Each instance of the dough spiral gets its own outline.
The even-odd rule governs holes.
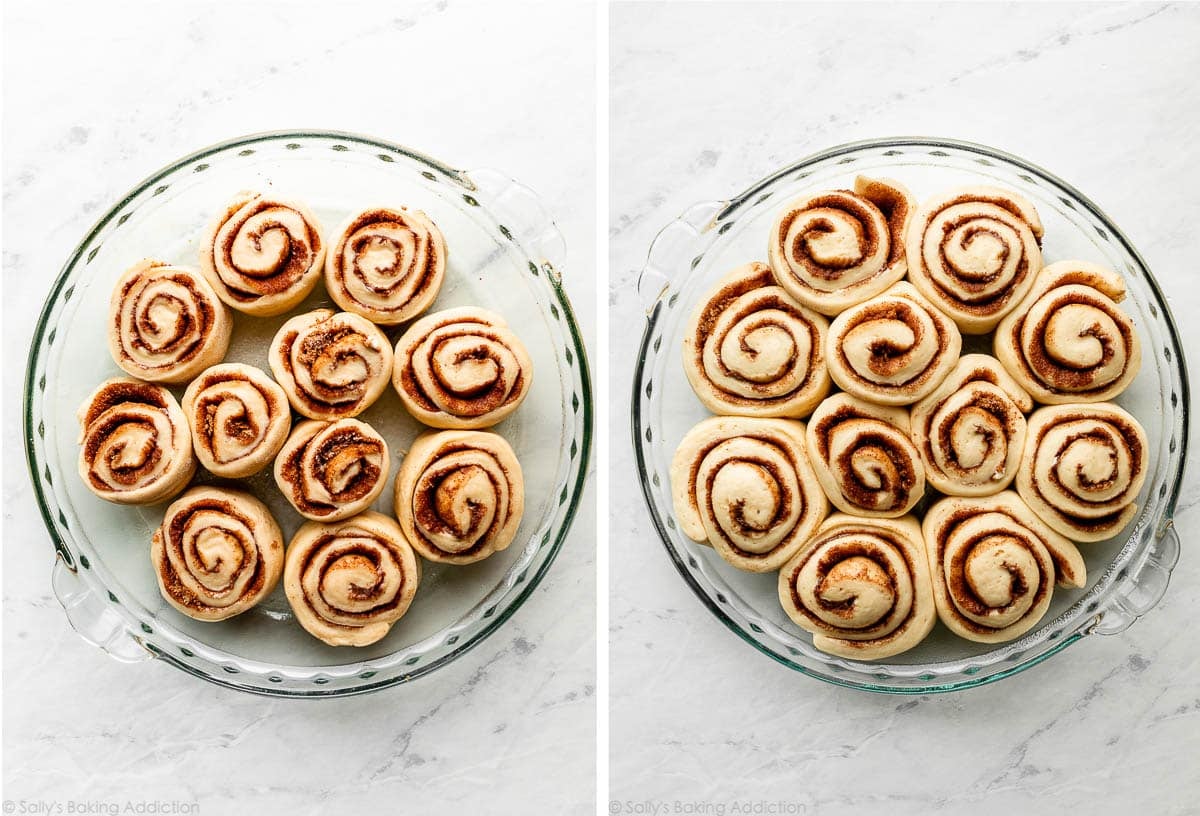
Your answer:
[[[1000,643],[1015,640],[1035,626],[1047,612],[1055,585],[1080,588],[1086,584],[1086,566],[1075,545],[1046,526],[1013,491],[980,498],[948,497],[934,504],[925,515],[922,527],[933,577],[934,595],[940,619],[951,631],[969,640],[985,643]]]
[[[424,433],[416,439],[404,459],[397,476],[394,496],[396,516],[402,529],[417,551],[428,560],[451,564],[467,564],[479,561],[507,548],[517,532],[524,510],[524,483],[521,467],[510,445],[500,436],[492,432],[455,430]]]
[[[905,242],[911,282],[934,306],[949,316],[964,334],[982,334],[992,330],[1004,315],[1013,311],[1029,290],[1042,267],[1040,241],[1044,231],[1038,213],[1030,202],[1012,191],[990,186],[972,186],[949,190],[924,202],[912,217]]]
[[[353,214],[338,230],[325,260],[325,283],[330,296],[344,310],[358,314],[376,323],[390,325],[401,323],[423,312],[436,299],[444,278],[447,254],[444,238],[435,224],[421,210],[372,208]]]
[[[701,421],[685,435],[674,455],[670,473],[675,514],[684,533],[693,540],[710,544],[730,565],[751,572],[776,571],[802,547],[828,513],[828,504],[806,455],[803,423],[795,420],[739,417],[714,417]]]
[[[1125,282],[1114,272],[1096,264],[1080,261],[1062,261],[1045,267],[1035,285],[1017,309],[1000,323],[994,337],[994,354],[1039,403],[1054,404],[1108,401],[1125,390],[1140,368],[1141,344],[1131,319],[1116,304],[1125,297]]]
[[[898,655],[918,645],[931,631],[937,619],[928,560],[919,524],[911,515],[893,519],[864,519],[836,512],[823,522],[817,532],[780,571],[778,585],[779,599],[786,613],[797,625],[813,634],[814,646],[825,652],[850,659],[873,660]]]
[[[133,265],[119,278],[111,296],[109,309],[108,344],[114,360],[121,369],[132,376],[146,381],[174,384],[186,382],[203,370],[225,358],[231,337],[232,322],[228,311],[203,276],[191,270],[148,259]]]
[[[1136,499],[1146,479],[1149,453],[1146,434],[1139,422],[1130,414],[1113,403],[1044,406],[1030,416],[1028,434],[1016,482],[1018,492],[1033,511],[1054,530],[1076,541],[1091,542],[1106,539],[1120,532],[1137,515]]]
[[[259,472],[273,460],[287,438],[291,423],[291,410],[285,391],[261,370],[247,365],[234,363],[214,366],[206,370],[189,385],[182,400],[182,408],[190,426],[193,447],[200,464],[215,475],[228,478],[241,478]]]
[[[356,419],[347,418],[329,422],[306,420],[298,423],[275,460],[274,475],[276,483],[284,496],[303,517],[313,520],[332,521],[344,519],[368,508],[383,491],[390,471],[390,456],[387,443],[372,427]]]
[[[920,455],[910,438],[910,420],[907,410],[871,404],[845,393],[837,393],[826,399],[814,412],[807,426],[808,454],[820,485],[831,502],[845,513],[872,518],[895,518],[908,513],[924,494],[925,477]]]
[[[776,281],[800,304],[826,315],[835,315],[852,305],[877,295],[902,278],[907,270],[903,244],[905,231],[916,202],[902,185],[892,180],[875,180],[860,176],[855,181],[854,190],[825,191],[807,195],[790,202],[776,218],[769,239],[768,256]]]
[[[235,490],[213,487],[194,487],[175,500],[167,509],[164,519],[152,538],[151,555],[160,591],[165,599],[179,612],[198,620],[219,622],[250,609],[273,591],[282,573],[284,557],[283,534],[265,504],[248,494]]]
[[[824,348],[829,323],[819,314],[799,304],[774,282],[770,269],[762,263],[750,263],[738,268],[718,282],[695,310],[685,335],[683,355],[685,372],[700,401],[714,413],[766,417],[804,417],[828,394],[830,383]]]

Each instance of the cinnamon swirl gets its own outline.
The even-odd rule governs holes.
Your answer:
[[[947,314],[964,334],[982,334],[992,330],[1004,315],[1014,310],[1030,288],[1042,266],[1040,242],[1044,230],[1034,205],[1013,191],[989,186],[972,186],[950,190],[923,203],[913,216],[907,232],[906,245],[910,281],[935,307]]]
[[[1013,491],[1005,491],[986,498],[948,497],[934,504],[925,515],[922,527],[933,577],[934,595],[939,617],[950,630],[967,639],[984,643],[1000,643],[1017,639],[1038,623],[1049,608],[1055,582],[1064,587],[1083,587],[1086,582],[1086,565],[1074,544],[1045,525]]]
[[[396,481],[394,501],[396,516],[404,533],[417,551],[428,560],[451,564],[467,564],[479,561],[507,548],[518,530],[524,509],[524,482],[520,465],[507,441],[495,433],[480,431],[442,431],[425,433],[418,437],[403,460]]]
[[[278,582],[283,569],[284,551],[282,532],[266,506],[251,495],[240,491],[214,487],[193,487],[168,506],[164,519],[152,537],[151,556],[161,594],[178,611],[197,620],[219,622],[248,610],[270,594]]]
[[[670,471],[675,515],[683,532],[694,541],[710,544],[725,561],[740,569],[753,572],[776,571],[802,547],[828,513],[828,504],[806,456],[803,423],[794,420],[740,417],[714,417],[701,421],[685,435],[674,455]]]
[[[1062,261],[1045,267],[1034,286],[1017,309],[1000,323],[994,337],[994,354],[1038,402],[1050,404],[1108,401],[1124,391],[1137,373],[1141,360],[1140,340],[1131,320],[1116,304],[1125,297],[1125,282],[1114,272],[1099,265],[1081,261]]]
[[[920,643],[931,631],[937,619],[928,560],[919,524],[911,515],[893,519],[867,519],[836,513],[823,522],[817,532],[780,571],[778,586],[780,602],[794,623],[813,634],[813,646],[825,652],[847,658],[865,660],[881,659],[908,651]]]
[[[197,272],[148,258],[132,266],[118,280],[110,300],[108,331],[108,346],[115,362],[125,372],[142,380],[172,384],[186,382],[207,367],[220,362],[227,352],[232,330],[230,314],[206,280]]]
[[[1016,481],[1017,490],[1032,510],[1054,530],[1076,541],[1093,542],[1109,538],[1124,529],[1137,513],[1136,499],[1145,481],[1147,473],[1148,442],[1144,429],[1131,414],[1111,403],[1046,406],[1030,415],[1028,435]]]
[[[287,438],[291,423],[291,411],[285,391],[260,369],[239,363],[216,365],[206,370],[189,385],[182,400],[182,407],[191,429],[193,447],[201,465],[215,475],[230,478],[240,478],[259,472],[273,460]]]
[[[356,419],[346,418],[331,422],[305,420],[297,424],[275,460],[274,477],[281,492],[302,516],[311,520],[332,521],[344,519],[368,508],[383,491],[390,469],[389,449],[385,440],[369,425]]]
[[[752,262],[738,268],[718,282],[695,310],[684,339],[684,371],[701,402],[714,413],[753,416],[804,417],[829,393],[830,381],[823,352],[828,325],[824,317],[798,303],[775,283],[768,266]]]
[[[852,190],[833,190],[807,195],[791,202],[778,216],[772,228],[768,248],[769,261],[776,280],[798,303],[826,315],[836,315],[850,306],[877,295],[902,278],[907,270],[903,244],[905,231],[916,202],[902,185],[892,180],[874,180],[859,176]]]

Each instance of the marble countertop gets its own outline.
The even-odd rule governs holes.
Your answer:
[[[645,317],[634,284],[654,234],[692,203],[732,196],[780,166],[840,142],[889,135],[941,135],[991,144],[1032,160],[1081,188],[1120,225],[1159,276],[1194,362],[1200,355],[1200,280],[1195,273],[1195,224],[1200,223],[1199,74],[1200,7],[1139,4],[910,5],[872,4],[731,6],[618,4],[611,12],[610,319],[613,396],[625,400]],[[1162,604],[1119,636],[1089,636],[1049,662],[996,684],[953,695],[897,698],[839,690],[790,671],[742,644],[693,597],[658,544],[637,486],[626,411],[612,410],[611,591],[611,813],[782,813],[1194,813],[1200,786],[1191,758],[1200,755],[1200,664],[1193,626],[1182,622],[1200,603],[1200,564],[1190,541],[1200,520],[1199,446],[1193,445],[1176,520],[1185,549]]]
[[[13,803],[176,803],[172,812],[290,814],[378,812],[383,802],[412,813],[527,813],[532,792],[548,813],[591,813],[594,799],[595,635],[594,596],[594,494],[589,491],[559,559],[531,598],[494,636],[451,665],[411,684],[360,698],[313,702],[266,699],[213,687],[159,662],[120,665],[75,635],[49,587],[52,552],[26,476],[19,421],[24,359],[35,318],[54,277],[86,229],[133,184],[174,158],[230,136],[266,130],[312,127],[357,131],[405,143],[461,167],[497,167],[539,191],[566,237],[569,254],[563,277],[590,345],[595,337],[594,11],[586,6],[471,4],[442,1],[421,3],[268,4],[18,3],[5,5],[3,336],[9,354],[4,367],[4,797]]]

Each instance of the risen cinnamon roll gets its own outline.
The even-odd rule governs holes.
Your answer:
[[[907,232],[906,247],[910,280],[935,307],[950,316],[964,334],[982,334],[992,330],[1003,316],[1013,310],[1029,290],[1042,266],[1040,241],[1044,231],[1037,212],[1029,201],[1009,190],[985,185],[953,189],[924,202],[913,216]]]
[[[1137,513],[1136,499],[1146,479],[1148,444],[1144,429],[1132,415],[1112,403],[1045,406],[1030,416],[1028,434],[1016,482],[1018,492],[1033,511],[1054,530],[1076,541],[1091,542],[1106,539],[1121,532]]]
[[[911,432],[913,441],[921,455],[927,481],[935,488],[950,495],[979,496],[994,494],[1008,487],[1016,474],[1026,436],[1025,413],[1033,410],[1032,400],[995,359],[983,354],[964,355],[952,372],[933,393],[913,406],[911,413]]]
[[[194,271],[149,258],[135,264],[119,278],[110,299],[108,342],[113,359],[123,371],[142,380],[172,384],[186,382],[207,367],[220,362],[226,354],[231,337],[232,325],[229,313],[205,279]]]
[[[308,420],[298,423],[275,460],[274,476],[279,489],[300,514],[309,520],[334,521],[349,517],[368,508],[384,489],[390,468],[389,450],[385,440],[370,426],[356,419],[347,418],[331,422]]]
[[[1086,582],[1086,565],[1074,544],[1048,527],[1010,490],[985,498],[948,497],[936,503],[926,513],[922,527],[933,578],[934,596],[940,618],[950,630],[967,639],[984,643],[1000,643],[1017,639],[1038,623],[1049,607],[1055,582],[1064,587],[1082,588]]]
[[[377,323],[391,325],[408,320],[426,309],[438,295],[444,276],[447,252],[442,233],[427,216],[420,210],[372,208],[354,214],[338,229],[325,261],[325,278],[327,290],[334,301],[346,311],[357,313]]]
[[[269,351],[269,363],[276,379],[284,389],[294,409],[308,418],[329,420],[356,416],[374,403],[386,388],[392,365],[392,349],[386,337],[378,327],[359,315],[322,309],[295,316],[284,323],[275,336]]]
[[[187,420],[175,398],[165,388],[128,378],[115,378],[103,382],[85,401],[77,413],[81,426],[79,472],[85,484],[100,498],[119,504],[150,504],[173,497],[185,487],[195,471],[195,462]]]
[[[866,517],[893,518],[906,514],[924,494],[925,478],[920,455],[910,438],[910,420],[907,410],[871,404],[845,393],[837,393],[825,400],[811,416],[807,429],[808,454],[818,480],[829,500],[843,512]]]
[[[670,472],[675,515],[683,532],[693,540],[711,545],[723,559],[737,568],[753,572],[776,571],[802,547],[828,513],[828,505],[806,456],[803,423],[794,420],[738,417],[714,417],[698,423],[684,437],[674,455]]]
[[[277,584],[283,570],[284,552],[282,532],[266,506],[251,495],[240,491],[214,487],[195,487],[183,494],[168,507],[161,525],[153,534],[151,556],[161,594],[177,610],[197,620],[221,621],[242,613],[270,594]]]
[[[306,522],[288,544],[284,572],[284,588],[290,605],[298,621],[310,634],[332,646],[366,646],[380,640],[407,611],[417,590],[421,575],[420,562],[395,521],[382,514],[368,511],[348,519],[332,523]]]
[[[234,363],[214,366],[206,370],[189,385],[182,400],[182,407],[190,425],[194,450],[201,464],[214,475],[230,478],[239,478],[257,473],[273,460],[287,438],[291,423],[291,411],[285,391],[261,370],[244,364]]]
[[[800,305],[776,284],[767,265],[752,262],[737,269],[717,283],[694,312],[684,339],[683,359],[686,374],[700,401],[711,411],[720,414],[803,417],[828,393],[830,381],[823,353],[828,324],[822,316]]]
[[[769,238],[768,253],[771,267],[778,283],[802,304],[823,314],[836,315],[848,307],[880,293],[902,278],[907,270],[903,244],[905,229],[916,203],[907,190],[897,182],[857,177],[853,190],[825,191],[807,195],[789,203],[776,219]]]
[[[396,344],[392,380],[402,402],[416,420],[436,428],[473,429],[490,427],[510,415],[524,399],[532,380],[532,362],[523,344],[498,314],[478,307],[459,307],[430,314],[412,324]]]
[[[911,515],[893,519],[867,519],[836,513],[827,518],[818,531],[780,571],[778,586],[780,602],[792,621],[812,634],[815,648],[842,657],[865,660],[883,659],[912,649],[930,633],[937,618],[928,561],[919,523]]]
[[[524,511],[524,485],[521,467],[509,444],[497,434],[480,431],[425,432],[416,439],[404,459],[396,479],[394,509],[402,530],[415,548],[425,559],[450,564],[467,564],[479,561],[507,548],[517,532]]]
[[[201,268],[221,299],[234,309],[252,315],[266,316],[282,314],[297,305],[311,292],[320,277],[325,251],[318,221],[303,204],[252,192],[239,193],[211,224],[202,242]]]
[[[826,354],[832,378],[837,385],[850,394],[883,405],[906,405],[916,402],[933,391],[957,363],[961,348],[961,337],[955,325],[928,302],[909,283],[901,282],[893,286],[885,293],[848,309],[834,320],[829,331]]]
[[[1052,404],[1107,401],[1124,391],[1137,373],[1141,360],[1140,340],[1131,320],[1116,304],[1126,296],[1123,278],[1105,267],[1082,261],[1062,261],[1045,267],[1034,286],[1017,309],[1000,323],[994,337],[995,355],[1038,402]]]

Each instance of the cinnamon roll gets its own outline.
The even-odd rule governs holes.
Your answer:
[[[877,518],[895,518],[908,513],[924,494],[925,477],[920,455],[910,438],[910,418],[904,409],[871,404],[845,393],[837,393],[825,400],[811,416],[807,429],[808,454],[818,481],[831,502],[839,509],[849,514]]]
[[[904,277],[907,270],[903,244],[906,227],[916,203],[906,188],[893,180],[876,180],[859,176],[852,190],[825,191],[804,196],[788,204],[775,220],[769,240],[768,253],[771,268],[778,283],[802,305],[826,315],[836,315],[850,306],[875,296]]]
[[[1054,530],[1076,541],[1089,542],[1103,540],[1119,533],[1137,515],[1136,499],[1146,479],[1148,462],[1148,442],[1144,429],[1131,414],[1111,403],[1044,406],[1029,417],[1028,435],[1016,481],[1017,490],[1032,510]]]
[[[201,371],[223,360],[230,342],[232,329],[230,314],[203,276],[191,270],[148,258],[132,266],[118,279],[110,300],[108,331],[108,345],[114,360],[123,371],[145,381],[175,384],[188,381]]]
[[[304,420],[297,424],[275,460],[274,477],[281,492],[302,516],[311,520],[332,521],[344,519],[368,508],[383,491],[390,469],[389,449],[383,437],[367,424],[355,419],[347,418],[331,422]]]
[[[434,301],[441,287],[445,271],[447,252],[443,236],[435,224],[420,210],[374,208],[355,213],[339,229],[325,260],[325,282],[330,296],[343,309],[363,316],[376,323],[391,325],[403,322],[421,313]]]
[[[359,315],[325,309],[318,309],[295,317],[284,323],[275,336],[269,351],[269,363],[275,378],[284,389],[293,408],[307,418],[329,420],[356,416],[372,405],[386,388],[392,365],[392,349],[386,337],[378,327]]]
[[[950,374],[932,394],[915,404],[911,412],[911,437],[920,453],[928,483],[941,492],[952,495],[979,496],[994,494],[1008,487],[1016,473],[1026,435],[1025,414],[1033,409],[1032,400],[995,359],[982,353],[962,356]]]
[[[207,486],[191,488],[170,505],[161,524],[152,536],[151,557],[161,594],[175,609],[192,618],[204,621],[225,620],[248,610],[270,594],[277,584],[283,570],[284,554],[283,535],[277,523],[263,503],[249,494],[235,490]]]
[[[1116,305],[1126,294],[1123,278],[1103,266],[1081,261],[1062,261],[1045,267],[1034,286],[1017,309],[1000,323],[994,337],[994,354],[1038,402],[1050,404],[1108,401],[1124,391],[1140,368],[1142,348],[1132,320]]]
[[[715,417],[701,421],[685,435],[674,455],[670,471],[674,509],[681,529],[690,539],[711,545],[724,560],[740,569],[753,572],[776,571],[802,547],[828,513],[828,504],[808,461],[804,441],[805,427],[800,421],[773,418]]]
[[[906,245],[910,281],[935,307],[947,314],[964,334],[981,334],[991,331],[1005,314],[1012,312],[1031,287],[1042,266],[1040,243],[1044,231],[1035,206],[1015,192],[991,186],[973,186],[953,189],[924,202],[913,216],[907,232]]]
[[[817,532],[780,571],[778,585],[779,599],[786,613],[799,626],[813,634],[813,646],[825,652],[850,659],[873,660],[898,655],[918,645],[931,631],[937,619],[928,561],[919,523],[911,515],[893,519],[867,519],[836,513],[824,521]]]
[[[425,432],[416,439],[402,462],[396,481],[394,496],[396,516],[405,535],[420,554],[428,560],[459,565],[477,562],[507,548],[517,532],[524,511],[524,483],[520,464],[506,440],[491,431],[455,431]]]
[[[119,504],[150,504],[173,497],[187,485],[196,468],[187,420],[175,397],[164,388],[129,378],[114,378],[103,382],[85,401],[77,413],[81,425],[79,473],[85,484],[100,498]]]
[[[1013,491],[1004,491],[993,496],[980,498],[946,497],[927,510],[922,526],[933,579],[934,597],[940,619],[950,630],[964,638],[981,643],[1000,643],[1015,640],[1037,624],[1049,608],[1054,586],[1082,588],[1086,582],[1086,566],[1075,544],[1054,532],[1037,517]]]
[[[182,407],[190,425],[193,447],[200,464],[215,475],[228,478],[241,478],[259,472],[273,460],[287,438],[291,423],[291,410],[285,391],[259,368],[238,363],[216,365],[206,370],[189,385],[182,400]]]
[[[807,415],[828,392],[831,383],[823,354],[828,325],[824,317],[794,301],[774,280],[768,266],[754,262],[738,268],[718,282],[694,312],[685,336],[683,355],[685,372],[700,401],[715,414],[800,417]]]
[[[918,401],[935,390],[957,363],[961,348],[961,337],[955,325],[928,302],[908,282],[900,282],[876,297],[848,309],[834,320],[829,331],[826,354],[832,380],[849,394],[883,405],[906,405]]]
[[[285,593],[298,622],[312,635],[332,646],[367,646],[383,638],[409,608],[419,585],[421,574],[420,561],[394,520],[382,514],[369,511],[335,523],[306,522],[288,544],[284,570]]]
[[[299,304],[314,288],[321,274],[325,248],[318,221],[303,204],[253,192],[239,193],[211,224],[202,242],[201,269],[222,300],[234,309],[251,315],[266,316],[282,314]]]
[[[412,324],[396,344],[392,381],[405,407],[415,419],[431,427],[453,429],[474,429],[490,427],[514,412],[527,393],[532,380],[532,362],[523,344],[498,314],[478,307],[459,307],[430,314]]]

